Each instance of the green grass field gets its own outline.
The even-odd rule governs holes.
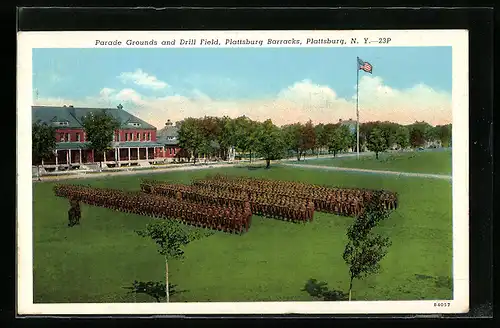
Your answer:
[[[442,151],[429,151],[401,153],[380,153],[378,161],[373,155],[360,156],[359,160],[355,157],[343,157],[323,159],[316,159],[297,162],[298,161],[291,162],[313,165],[321,165],[341,167],[380,170],[384,170],[402,172],[429,173],[434,174],[444,174],[451,175],[452,171],[452,152],[448,150]]]
[[[241,237],[220,232],[187,245],[184,261],[170,262],[170,282],[176,285],[177,293],[171,296],[171,301],[184,302],[227,301],[303,301],[315,299],[302,289],[309,278],[327,282],[329,288],[347,292],[349,281],[348,269],[341,256],[346,242],[346,229],[354,219],[316,212],[314,221],[305,225],[254,216],[250,231]],[[134,281],[164,281],[164,263],[153,242],[135,235],[134,230],[144,228],[151,218],[82,205],[82,225],[72,228],[67,227],[68,200],[53,196],[52,182],[34,183],[34,302],[39,303],[68,302],[155,302],[152,297],[142,294],[130,294],[126,288]],[[380,233],[389,236],[393,243],[388,254],[381,263],[381,272],[362,280],[354,280],[353,300],[412,300],[452,298],[451,276],[452,272],[452,205],[451,185],[449,181],[417,178],[348,174],[275,166],[268,170],[262,169],[232,168],[164,173],[157,173],[148,177],[162,180],[188,183],[191,178],[218,172],[350,187],[382,188],[399,192],[401,207],[375,229]],[[89,179],[72,182],[137,191],[143,174],[99,179]]]

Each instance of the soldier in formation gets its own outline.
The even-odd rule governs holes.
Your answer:
[[[248,230],[250,226],[252,213],[248,209],[248,205],[238,207],[234,206],[224,207],[212,205],[209,206],[202,204],[184,201],[180,201],[174,198],[136,192],[127,192],[109,189],[97,189],[84,186],[66,185],[66,186],[55,186],[55,195],[62,197],[68,197],[73,201],[78,200],[91,205],[104,207],[125,212],[162,218],[177,219],[187,224],[206,228],[235,233],[241,233]],[[75,216],[75,210],[69,212],[71,225],[74,222],[79,222],[79,216]]]
[[[79,202],[76,198],[71,198],[70,201],[70,208],[68,211],[68,220],[69,218],[68,226],[71,227],[75,226],[80,224],[81,215],[81,211]]]

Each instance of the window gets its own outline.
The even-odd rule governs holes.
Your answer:
[[[169,155],[172,155],[172,148],[169,148]]]
[[[67,140],[65,141],[70,142],[71,141],[70,134],[68,133],[66,133],[66,138]]]
[[[138,141],[140,141],[141,140],[140,135],[140,133],[137,133],[137,137],[136,135]]]
[[[151,139],[151,133],[148,133],[148,137],[147,140],[150,141]]]
[[[143,140],[146,140],[146,133],[143,133]]]
[[[125,133],[125,141],[128,141],[128,135],[129,137],[128,133]]]
[[[119,132],[118,131],[118,136],[117,134],[118,140],[116,141],[120,142],[121,140],[121,136]]]
[[[133,133],[129,133],[129,137],[130,141],[133,141]]]
[[[173,154],[176,155],[176,148],[173,148]]]
[[[62,132],[60,135],[60,142],[64,142],[65,140],[64,134]]]
[[[80,133],[76,133],[76,137],[78,143],[79,142],[81,141]]]

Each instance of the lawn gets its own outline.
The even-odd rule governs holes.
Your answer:
[[[303,225],[255,216],[250,231],[242,237],[218,232],[187,246],[184,260],[170,262],[170,282],[176,285],[177,293],[172,295],[171,301],[186,302],[221,301],[303,301],[315,299],[302,289],[309,278],[327,282],[330,289],[347,291],[349,282],[348,269],[342,258],[346,238],[345,231],[354,219],[316,212],[314,222]],[[136,215],[122,213],[86,205],[82,205],[82,226],[67,228],[68,200],[55,197],[52,191],[53,182],[34,183],[34,299],[35,303],[68,302],[155,302],[149,295],[128,293],[133,281],[163,281],[164,267],[162,257],[156,253],[154,242],[136,235],[134,230],[142,228],[153,219]],[[270,169],[229,168],[149,174],[149,178],[186,183],[192,178],[218,172],[350,187],[381,188],[399,192],[401,207],[375,229],[380,233],[389,236],[393,243],[388,254],[381,263],[381,272],[362,280],[354,280],[353,300],[394,300],[449,299],[453,296],[450,284],[452,268],[452,236],[451,183],[447,181],[417,178],[345,174],[341,172],[314,171],[276,165]],[[138,189],[140,178],[147,175],[133,175],[73,182],[134,191]]]
[[[409,152],[393,153],[380,153],[378,161],[374,155],[368,155],[360,156],[359,160],[354,156],[323,159],[316,159],[297,162],[298,161],[291,162],[313,165],[321,165],[341,167],[380,170],[384,170],[402,172],[429,173],[434,174],[442,174],[451,175],[452,169],[452,152],[449,150],[438,150],[434,151]]]

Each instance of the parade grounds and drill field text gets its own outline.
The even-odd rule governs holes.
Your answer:
[[[465,30],[383,30],[379,31],[27,32],[18,33],[18,149],[32,149],[32,153],[18,151],[17,282],[18,314],[347,314],[466,313],[469,306],[468,155],[468,38]]]

